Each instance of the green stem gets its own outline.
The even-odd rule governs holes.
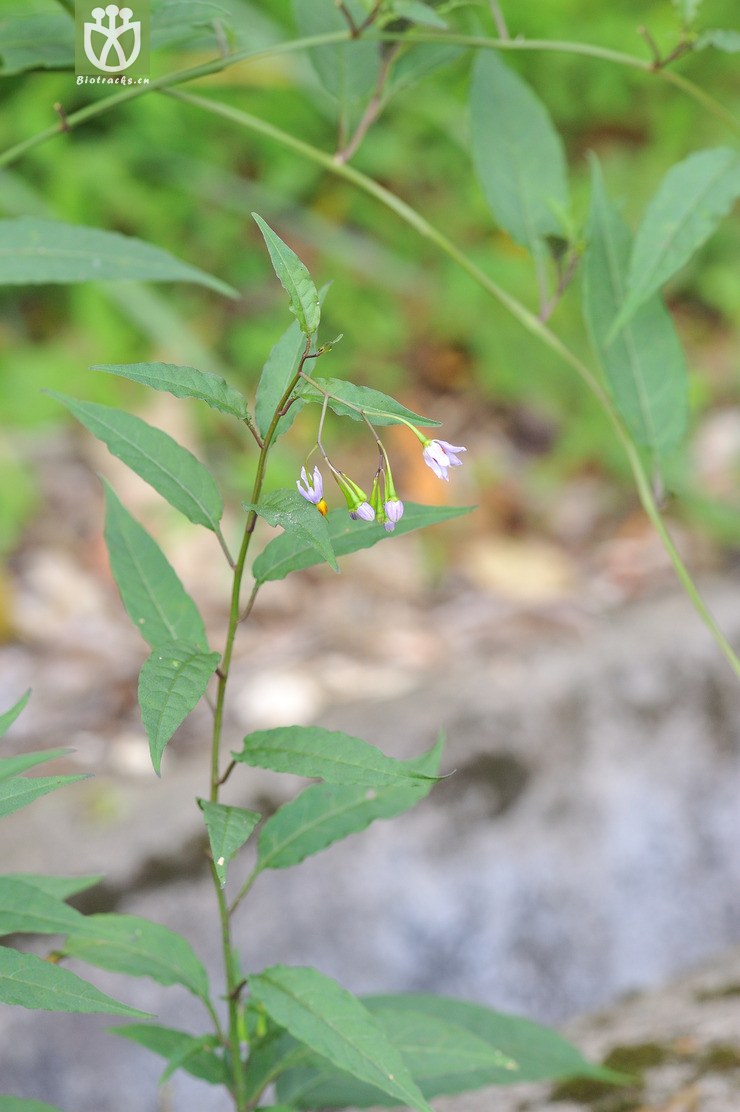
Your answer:
[[[482,288],[505,308],[533,335],[557,354],[573,368],[600,404],[625,450],[635,481],[641,503],[650,521],[654,524],[669,557],[696,610],[736,674],[740,677],[740,661],[704,603],[670,536],[656,503],[639,453],[605,389],[589,368],[545,323],[490,278],[450,240],[413,208],[381,185],[353,167],[336,161],[333,157],[267,122],[230,106],[192,94],[173,90],[167,95],[226,118],[243,127],[266,136],[342,178],[376,199],[455,262]]]
[[[247,617],[254,603],[258,587],[254,584],[245,613],[240,614],[240,598],[247,556],[257,517],[256,510],[249,510],[238,556],[233,566],[233,576],[229,616],[225,645],[218,673],[218,684],[213,726],[211,751],[210,802],[218,802],[220,788],[226,777],[220,776],[221,748],[225,700],[238,623]],[[229,909],[225,894],[212,862],[212,877],[218,905],[228,1004],[229,1022],[228,1040],[232,1059],[232,1091],[238,1112],[243,1112],[247,1103],[246,1079],[241,1060],[240,1031],[240,1013],[238,997],[240,974],[232,944]],[[259,502],[266,474],[268,456],[282,410],[300,379],[303,366],[309,353],[310,343],[309,337],[297,371],[277,405],[260,450],[250,501],[254,506]]]
[[[413,33],[398,34],[385,32],[372,36],[376,41],[388,43],[444,43],[469,48],[505,51],[550,52],[582,56],[608,62],[654,75],[681,90],[734,130],[740,134],[740,122],[731,112],[702,89],[683,76],[665,68],[655,68],[653,63],[629,54],[585,43],[514,38],[500,39],[449,33],[426,32],[416,27]],[[14,145],[0,155],[0,167],[8,165],[40,144],[114,108],[155,90],[164,90],[183,83],[220,73],[238,63],[352,40],[349,29],[280,43],[257,51],[247,49],[153,79],[147,85],[133,86],[115,93],[66,116],[63,122],[57,123]]]
[[[340,31],[280,43],[257,51],[247,49],[191,67],[151,79],[149,83],[128,87],[65,116],[64,125],[57,123],[14,145],[0,155],[0,167],[11,164],[24,154],[46,141],[66,132],[117,107],[157,90],[161,91],[173,86],[217,74],[240,62],[260,59],[348,40],[348,33]]]
[[[230,906],[229,913],[232,916],[236,910],[251,889],[261,870],[257,865],[252,871]]]
[[[372,37],[387,43],[403,42],[409,45],[416,43],[435,43],[474,49],[490,49],[499,51],[560,53],[587,57],[607,62],[653,75],[679,89],[736,132],[740,133],[740,120],[728,109],[692,81],[666,68],[656,67],[653,59],[648,60],[619,51],[586,43],[567,41],[529,39],[521,37],[503,39],[444,32],[426,31],[417,27],[411,32],[400,33],[382,32]]]

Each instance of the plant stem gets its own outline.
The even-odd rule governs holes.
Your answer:
[[[250,614],[259,586],[254,584],[245,612],[240,614],[240,597],[247,556],[258,513],[253,509],[248,512],[238,556],[234,564],[228,556],[233,568],[233,575],[228,626],[223,654],[217,674],[218,681],[211,746],[210,802],[218,802],[220,788],[227,778],[231,765],[221,776],[220,765],[225,699],[234,647],[237,627]],[[232,943],[228,902],[212,861],[211,869],[220,922],[229,1018],[228,1038],[232,1064],[232,1091],[238,1112],[245,1112],[247,1098],[246,1080],[241,1061],[239,991],[241,976]],[[266,474],[268,456],[282,410],[300,379],[303,366],[308,356],[311,341],[309,337],[297,371],[277,405],[260,450],[250,501],[254,506],[259,502]]]
[[[455,262],[480,286],[522,324],[524,328],[557,354],[573,368],[601,405],[625,451],[634,477],[641,503],[648,517],[655,526],[668,555],[697,612],[707,627],[736,675],[740,678],[740,660],[720,630],[699,593],[675,546],[659,511],[639,453],[604,387],[585,363],[540,319],[487,275],[438,229],[429,223],[420,213],[387,189],[352,166],[336,162],[332,156],[261,119],[216,101],[172,89],[167,95],[229,119],[241,126],[264,135],[293,150],[349,182],[376,199]]]
[[[517,38],[498,39],[450,33],[428,32],[416,27],[412,33],[381,32],[372,37],[379,42],[427,43],[441,43],[479,49],[566,53],[588,57],[650,73],[680,89],[735,131],[740,133],[740,120],[701,88],[681,75],[663,67],[655,68],[653,63],[629,54],[585,43]],[[0,155],[0,167],[7,165],[45,141],[73,129],[86,121],[106,113],[110,109],[156,90],[163,90],[194,80],[220,73],[238,63],[352,40],[349,29],[280,43],[257,51],[247,49],[151,80],[148,85],[132,86],[72,113],[60,123],[51,126],[9,148]]]

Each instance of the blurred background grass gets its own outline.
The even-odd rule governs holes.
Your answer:
[[[149,241],[229,282],[243,293],[236,303],[194,286],[119,284],[0,289],[0,553],[11,553],[39,502],[27,446],[54,433],[68,418],[42,390],[49,387],[104,402],[139,407],[145,395],[133,385],[88,371],[93,362],[171,361],[221,373],[251,393],[270,348],[289,321],[250,212],[257,209],[301,255],[318,283],[334,280],[325,307],[324,339],[343,331],[345,339],[322,364],[322,371],[395,393],[416,410],[449,419],[443,434],[475,444],[466,493],[484,504],[488,527],[546,529],[541,507],[574,476],[598,476],[621,515],[635,506],[628,471],[604,417],[568,367],[531,337],[452,263],[370,198],[268,140],[157,94],[144,96],[36,148],[0,174],[0,216],[37,215],[119,231]],[[679,90],[645,73],[566,53],[522,53],[506,57],[545,101],[566,144],[577,217],[583,223],[588,202],[587,151],[599,153],[610,190],[634,228],[668,166],[697,148],[729,143],[727,128]],[[529,257],[494,227],[469,162],[466,100],[470,55],[465,53],[421,83],[395,97],[352,162],[417,207],[501,285],[534,309],[537,294]],[[689,355],[695,430],[707,414],[737,407],[737,338],[740,297],[739,227],[729,221],[669,288],[669,301]],[[337,143],[334,113],[304,54],[290,54],[237,65],[197,87],[331,152]],[[512,34],[588,42],[647,56],[638,27],[645,22],[663,49],[674,46],[680,25],[671,2],[596,5],[586,0],[550,0],[532,5],[503,4]],[[37,71],[0,80],[0,150],[5,149],[51,124],[57,101],[68,114],[104,94],[92,86],[76,87],[69,72]],[[738,505],[703,488],[689,455],[675,461],[672,477],[691,525],[732,546],[740,539]],[[289,0],[219,0],[234,48],[268,45],[294,34]],[[681,59],[676,68],[729,107],[738,99],[737,57],[709,50]],[[231,450],[212,414],[196,415],[203,447],[232,497],[243,496],[253,458]],[[205,27],[183,47],[153,52],[153,76],[213,57],[214,33]],[[556,311],[552,326],[574,350],[591,362],[575,284]],[[315,420],[302,417],[279,460],[276,482],[291,483],[315,435]],[[702,26],[733,27],[737,19],[737,0],[704,0]],[[465,27],[487,19],[487,5],[460,9],[454,21]],[[53,0],[32,0],[23,10],[53,11]],[[508,484],[513,498],[490,496]],[[363,433],[344,424],[341,437]]]

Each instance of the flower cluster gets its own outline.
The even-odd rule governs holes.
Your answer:
[[[324,450],[319,436],[318,445],[322,452],[325,461],[344,496],[350,516],[354,520],[369,522],[374,520],[383,525],[387,532],[392,532],[404,514],[404,504],[396,493],[387,452],[380,439],[376,437],[380,455],[379,465],[375,475],[370,496],[344,472],[335,468]],[[466,451],[465,447],[453,445],[443,440],[426,438],[415,426],[405,422],[422,444],[422,454],[424,461],[438,478],[449,482],[448,469],[463,465],[457,455]],[[309,480],[305,466],[301,470],[301,478],[296,484],[299,492],[306,500],[315,505],[321,514],[326,516],[328,503],[324,500],[323,479],[318,466],[314,466],[313,475]]]

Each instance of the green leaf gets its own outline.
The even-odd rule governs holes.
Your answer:
[[[425,1098],[468,1091],[490,1085],[511,1085],[521,1080],[518,1064],[483,1038],[443,1017],[412,1010],[373,1007],[372,1014],[382,1026],[392,1044],[398,1049]],[[281,1098],[300,1107],[367,1107],[377,1104],[391,1104],[393,1100],[376,1088],[351,1078],[347,1074],[331,1069],[325,1061],[316,1060],[301,1067],[287,1071],[278,1079],[278,1093]]]
[[[213,29],[215,22],[228,25],[230,13],[228,8],[208,0],[161,0],[156,5],[152,5],[150,32],[150,43],[152,49],[188,44],[195,34],[202,34],[203,30]]]
[[[253,510],[271,526],[282,528],[287,536],[297,545],[311,547],[338,573],[338,568],[326,521],[315,505],[303,498],[298,491],[278,490],[264,496],[258,504],[242,503],[247,511]]]
[[[185,281],[203,285],[230,297],[239,297],[237,291],[214,277],[177,259],[164,250],[134,238],[110,231],[35,217],[22,217],[13,219],[0,220],[0,284],[64,283],[113,280]]]
[[[583,311],[593,346],[598,356],[617,408],[635,440],[658,456],[679,442],[685,431],[688,415],[688,378],[684,355],[671,318],[658,293],[648,299],[610,345],[608,338],[613,320],[624,300],[631,243],[631,234],[606,195],[598,162],[592,161],[592,201],[587,230],[588,245],[583,263]]]
[[[284,1071],[314,1060],[314,1054],[304,1045],[297,1042],[285,1031],[269,1023],[271,1029],[266,1037],[253,1036],[251,1045],[247,1075],[247,1097],[250,1104],[258,1101],[267,1087]],[[260,1009],[259,1018],[263,1025],[268,1021]]]
[[[419,0],[392,0],[391,8],[395,15],[414,23],[446,30],[448,25],[433,8]]]
[[[68,748],[60,748],[53,750],[49,750],[19,755],[11,758],[0,758],[0,782],[16,776],[30,768],[55,759],[74,751]]]
[[[387,1036],[382,1027],[359,1001],[334,981],[314,969],[277,965],[249,978],[251,994],[262,1005],[273,1020],[310,1048],[353,1076],[370,1083],[399,1101],[423,1112],[431,1112],[398,1050]]]
[[[113,576],[118,586],[125,609],[145,640],[154,648],[159,644],[170,641],[190,642],[200,648],[208,649],[203,621],[194,603],[159,547],[146,530],[129,514],[107,482],[103,480],[106,499],[105,535]]]
[[[209,987],[205,969],[187,940],[177,933],[161,925],[137,916],[109,913],[81,917],[85,930],[68,936],[64,948],[65,952],[97,967],[134,976],[147,976],[164,986],[179,984],[204,1000],[208,999]]]
[[[427,780],[370,788],[362,786],[322,784],[310,786],[294,799],[280,807],[265,823],[259,833],[257,866],[259,870],[285,868],[296,864],[341,839],[364,829],[375,820],[395,817],[412,807],[429,793],[435,781]],[[434,776],[438,773],[442,743],[441,739],[426,755],[403,763],[409,771]]]
[[[150,485],[168,502],[195,524],[201,524],[215,532],[219,532],[219,522],[223,513],[223,503],[217,487],[209,471],[199,460],[167,434],[132,414],[101,404],[80,401],[50,390],[48,394],[59,401],[95,436],[106,444],[110,451]]]
[[[105,1013],[147,1019],[147,1014],[117,1002],[65,968],[48,962],[32,954],[19,952],[0,945],[0,1003],[23,1006],[30,1009],[79,1013]]]
[[[203,812],[209,838],[214,866],[222,888],[226,882],[227,866],[235,854],[248,839],[261,817],[259,813],[245,809],[199,799],[198,804]]]
[[[84,929],[85,917],[79,912],[43,889],[11,876],[0,876],[0,936],[15,933],[65,934],[72,930]]]
[[[193,1036],[188,1043],[183,1043],[167,1064],[159,1080],[159,1086],[163,1085],[178,1069],[187,1070],[187,1063],[192,1058],[198,1058],[205,1052],[214,1051],[222,1045],[219,1035],[212,1035]]]
[[[198,647],[184,642],[168,641],[156,646],[142,667],[139,678],[138,695],[143,721],[149,740],[151,758],[155,772],[159,775],[164,749],[176,730],[195,707],[205,693],[210,679],[220,661],[220,653],[205,653]]]
[[[516,1077],[518,1081],[530,1081],[560,1079],[570,1077],[588,1077],[616,1083],[626,1080],[623,1075],[588,1062],[579,1051],[555,1031],[523,1018],[495,1011],[481,1005],[430,994],[404,994],[400,995],[381,995],[363,998],[363,1002],[373,1014],[382,1011],[385,1017],[389,1009],[422,1013],[460,1027],[481,1039],[498,1052],[517,1063],[518,1067]],[[501,1080],[508,1084],[513,1082],[512,1074],[507,1070]]]
[[[306,346],[305,339],[297,321],[293,321],[272,348],[263,368],[257,388],[255,404],[255,417],[258,430],[262,436],[266,435],[277,407],[297,372]],[[288,431],[304,404],[299,394],[294,393],[294,401],[278,422],[273,440]],[[327,283],[319,292],[319,301],[321,306],[331,285]],[[316,336],[311,340],[311,352],[317,351]]]
[[[226,1063],[221,1055],[215,1052],[212,1047],[188,1033],[154,1024],[130,1024],[125,1026],[110,1028],[113,1033],[137,1043],[170,1061],[185,1052],[185,1056],[180,1063],[180,1067],[193,1076],[216,1085],[229,1085],[231,1078]],[[200,1043],[200,1049],[193,1053],[189,1053],[196,1041]]]
[[[0,1095],[0,1112],[63,1112],[57,1106],[53,1106],[39,1101],[12,1096],[8,1096]]]
[[[557,213],[569,211],[569,200],[563,144],[544,106],[525,82],[491,51],[481,51],[475,61],[471,91],[471,140],[474,166],[490,209],[497,222],[512,238],[535,254],[541,253],[543,238],[550,235],[562,236],[563,229]]]
[[[291,312],[295,315],[302,332],[308,336],[315,334],[319,326],[321,310],[318,292],[305,265],[258,214],[252,213],[265,241],[276,275],[289,296]]]
[[[249,414],[246,398],[220,376],[191,367],[156,362],[131,364],[95,364],[92,369],[116,375],[171,394],[178,398],[191,398],[203,401],[213,409],[243,421],[248,420]]]
[[[304,383],[299,396],[306,402],[314,402],[323,405],[324,395],[320,390],[324,390],[336,396],[329,399],[328,405],[337,415],[349,417],[357,421],[363,421],[362,412],[366,413],[374,425],[381,426],[409,422],[416,425],[429,426],[438,426],[442,423],[417,414],[382,392],[366,387],[359,386],[344,380],[313,378],[312,380],[322,389],[317,389],[310,383]]]
[[[740,193],[740,153],[728,148],[715,148],[696,152],[669,170],[647,208],[635,238],[629,269],[627,294],[623,305],[612,327],[612,337],[647,299],[673,276],[714,232]]]
[[[0,737],[4,736],[15,721],[23,711],[29,700],[31,693],[30,687],[19,700],[7,711],[0,715]]]
[[[314,47],[309,52],[311,63],[324,89],[334,98],[344,110],[372,93],[376,86],[380,72],[381,63],[378,45],[366,39],[361,38],[353,41]],[[293,0],[293,10],[300,37],[309,37],[334,32],[348,32],[348,24],[336,7],[334,0]],[[348,0],[347,6],[357,25],[361,25],[368,12],[358,0]]]
[[[452,47],[443,44],[429,43],[409,46],[394,65],[390,74],[388,86],[392,94],[408,90],[436,70],[452,63],[463,53],[462,48]]]
[[[693,44],[693,49],[698,50],[712,47],[726,53],[740,53],[740,32],[728,29],[715,29],[702,32]]]
[[[236,761],[252,766],[312,778],[319,778],[333,784],[360,785],[369,788],[403,784],[415,781],[436,781],[436,777],[423,773],[403,762],[387,756],[375,746],[344,733],[313,726],[289,726],[257,731],[245,737],[243,749],[232,754]]]
[[[24,807],[40,797],[51,792],[64,785],[88,778],[86,774],[52,777],[17,777],[0,783],[0,818]]]
[[[48,11],[43,13],[21,14],[11,13],[0,19],[0,73],[4,76],[34,69],[53,69],[72,68],[74,64],[74,20],[68,13],[61,11]]]
[[[297,321],[293,321],[272,348],[263,368],[256,392],[255,413],[257,428],[263,438],[267,433],[277,406],[295,375],[305,348],[305,339]],[[280,419],[275,434],[275,438],[287,432],[304,404],[298,395],[290,408]]]
[[[39,888],[48,894],[60,900],[65,900],[98,884],[103,878],[103,874],[75,877],[59,877],[28,873],[10,874],[9,878],[23,882],[34,887]]]
[[[397,525],[394,533],[388,533],[375,522],[353,521],[345,510],[336,510],[329,513],[326,519],[330,542],[336,558],[370,547],[392,536],[399,536],[417,529],[446,521],[470,512],[475,507],[456,507],[422,506],[406,502],[404,515]],[[286,534],[273,539],[254,561],[252,571],[257,583],[283,579],[291,572],[313,566],[321,562],[314,547]]]

